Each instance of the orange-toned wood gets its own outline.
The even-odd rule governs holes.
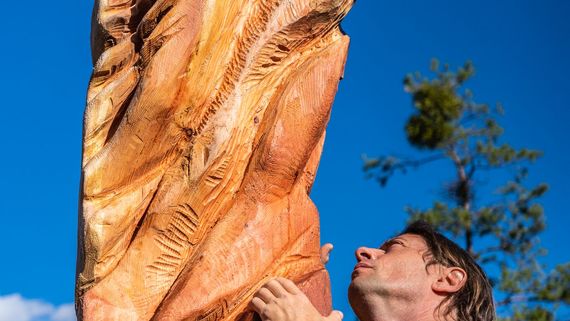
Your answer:
[[[97,0],[94,9],[92,39],[94,68],[88,91],[84,127],[78,268],[76,294],[79,320],[249,320],[253,316],[246,307],[256,289],[273,276],[285,276],[297,282],[324,314],[331,310],[328,275],[319,259],[319,222],[317,210],[308,196],[317,169],[331,107],[344,67],[349,39],[339,30],[339,24],[352,5],[352,0]]]

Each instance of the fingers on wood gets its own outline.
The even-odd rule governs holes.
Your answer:
[[[288,279],[281,277],[275,279],[278,281],[285,290],[291,294],[296,295],[302,293],[300,289],[297,287],[295,283]]]
[[[281,298],[286,296],[288,293],[287,291],[279,281],[275,279],[273,279],[266,283],[264,287],[270,290],[273,295],[277,298]]]
[[[263,309],[265,308],[266,304],[260,297],[254,296],[250,304],[250,307],[256,312],[260,314]]]
[[[276,297],[275,296],[269,289],[264,286],[265,287],[260,288],[255,295],[257,297],[261,299],[265,304],[275,301]]]

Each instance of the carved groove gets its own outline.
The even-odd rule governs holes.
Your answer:
[[[206,176],[205,181],[209,185],[213,187],[214,187],[220,184],[225,176],[228,166],[229,162],[229,158],[223,158],[223,159],[214,171],[210,174]]]
[[[228,311],[228,303],[226,300],[222,300],[212,308],[204,313],[200,315],[195,319],[198,321],[215,321],[222,320],[227,313]]]
[[[174,6],[174,1],[170,0],[159,0],[147,13],[142,19],[141,23],[138,25],[137,32],[139,36],[142,41],[149,37],[156,27],[162,20],[170,11]]]
[[[147,66],[153,56],[172,38],[180,31],[174,30],[174,26],[178,25],[182,21],[182,17],[172,23],[172,25],[160,35],[152,38],[147,38],[144,43],[140,51],[140,64],[143,68]]]
[[[183,257],[183,253],[189,249],[193,244],[192,240],[199,225],[199,217],[189,204],[181,204],[175,209],[167,228],[159,233],[155,239],[159,247],[164,251],[148,268],[150,272],[154,271],[158,271],[169,275],[175,273],[182,263]]]
[[[279,1],[275,0],[263,0],[258,2],[248,20],[246,21],[244,29],[238,41],[231,60],[228,65],[220,87],[209,106],[201,117],[199,123],[194,127],[189,128],[194,136],[199,135],[203,130],[211,116],[217,111],[228,98],[230,94],[235,88],[237,82],[246,64],[247,58],[247,54],[266,26],[274,9],[279,5]]]

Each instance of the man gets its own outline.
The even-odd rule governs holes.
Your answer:
[[[495,320],[495,312],[490,283],[482,270],[468,253],[439,233],[435,232],[429,224],[420,221],[410,225],[399,235],[387,241],[378,249],[362,247],[356,250],[357,263],[352,274],[352,281],[348,290],[349,302],[360,321],[430,321],[434,320],[485,321]],[[320,315],[301,291],[288,279],[276,278],[263,286],[254,296],[251,305],[264,321],[340,321],[343,314],[336,310],[326,317]],[[325,249],[324,257],[329,255]]]

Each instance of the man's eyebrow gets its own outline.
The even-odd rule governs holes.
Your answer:
[[[380,247],[380,249],[383,249],[387,247],[396,243],[407,247],[408,246],[407,242],[403,239],[398,237],[398,236],[385,241]]]

